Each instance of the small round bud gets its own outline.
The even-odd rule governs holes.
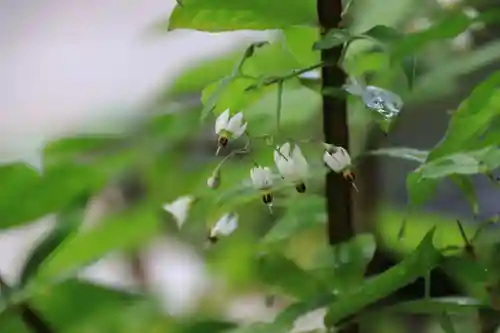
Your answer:
[[[212,176],[207,179],[207,185],[209,188],[216,189],[220,186],[221,179],[220,177],[220,173],[217,169],[212,175]]]

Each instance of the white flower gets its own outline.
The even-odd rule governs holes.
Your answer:
[[[252,182],[255,188],[261,190],[265,190],[271,188],[271,187],[273,183],[273,178],[272,180],[273,175],[271,169],[268,167],[264,167],[258,166],[256,167],[255,167],[250,170],[250,174]]]
[[[163,205],[163,209],[171,214],[174,218],[179,228],[183,225],[187,218],[191,205],[194,200],[193,196],[181,196],[174,201]]]
[[[274,153],[274,161],[281,175],[284,180],[296,183],[296,188],[298,192],[305,192],[305,187],[304,180],[308,177],[309,171],[309,166],[298,145],[295,145],[293,151],[291,152],[290,142],[289,144],[288,142],[277,148]]]
[[[355,176],[351,169],[352,160],[347,150],[342,147],[333,146],[333,145],[325,143],[326,150],[323,156],[323,160],[326,165],[333,171],[337,173],[342,173],[342,176],[351,183],[355,190],[359,192],[354,182],[355,180]]]
[[[234,213],[228,213],[223,215],[211,229],[208,236],[208,240],[212,243],[217,242],[220,235],[224,236],[228,236],[236,230],[238,226],[238,215]]]
[[[231,117],[229,108],[222,113],[217,117],[215,124],[215,133],[219,136],[218,139],[219,146],[225,147],[227,145],[229,138],[234,139],[239,138],[245,131],[247,126],[247,122],[243,123],[243,114],[244,113],[240,112]]]
[[[263,202],[270,207],[272,206],[273,196],[270,190],[273,184],[273,173],[269,167],[264,167],[258,166],[250,169],[250,176],[254,187],[259,190],[264,190],[262,197]]]
[[[351,163],[352,163],[351,158],[347,151],[344,148],[331,146],[330,149],[326,150],[323,156],[323,159],[326,165],[332,170],[337,173],[341,172],[350,167]]]

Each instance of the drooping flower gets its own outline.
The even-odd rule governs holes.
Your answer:
[[[190,208],[194,200],[193,196],[185,195],[187,196],[182,196],[173,201],[174,202],[164,204],[163,209],[171,214],[174,218],[177,224],[179,229],[180,229],[186,220],[188,216]]]
[[[274,161],[280,174],[285,181],[289,181],[295,183],[296,189],[300,194],[306,191],[305,180],[309,174],[309,166],[299,146],[295,145],[292,152],[291,150],[290,143],[287,142],[280,147],[277,147],[274,153]]]
[[[218,167],[213,173],[207,180],[207,185],[209,188],[216,189],[219,187],[221,179],[220,173],[220,169]]]
[[[257,189],[263,191],[262,198],[263,202],[270,207],[272,206],[273,196],[271,190],[273,183],[273,173],[269,167],[256,166],[250,170],[250,175],[253,186]]]
[[[348,152],[344,148],[325,143],[325,147],[326,149],[323,156],[323,161],[330,169],[336,173],[341,173],[343,177],[351,183],[356,190],[358,190],[354,183],[355,179],[355,176],[351,169],[352,165],[352,160]]]
[[[229,108],[222,113],[217,117],[215,124],[215,132],[218,136],[218,151],[222,148],[227,146],[230,139],[236,139],[240,137],[246,130],[247,124],[243,119],[243,113],[239,112],[231,117]]]
[[[215,244],[218,240],[220,236],[228,236],[236,230],[238,226],[238,215],[234,213],[227,213],[221,217],[217,222],[209,231],[208,236],[208,240],[211,244]]]

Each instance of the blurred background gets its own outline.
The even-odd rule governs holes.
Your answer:
[[[23,160],[42,172],[50,166],[48,155],[41,157],[47,143],[61,138],[81,136],[132,143],[135,163],[102,190],[85,201],[84,212],[80,217],[87,225],[97,224],[106,215],[144,201],[160,204],[201,189],[220,159],[214,156],[216,144],[211,120],[202,126],[198,121],[203,88],[228,74],[246,46],[252,41],[284,39],[300,68],[317,60],[319,55],[303,49],[317,40],[311,28],[256,32],[208,33],[183,30],[169,31],[158,29],[154,24],[167,20],[176,3],[172,0],[117,1],[3,0],[0,4],[0,159],[3,163]],[[296,208],[277,207],[280,220],[299,225],[303,219],[312,220],[297,237],[286,239],[258,202],[241,210],[243,228],[249,234],[240,234],[207,254],[203,249],[205,213],[198,213],[196,225],[184,235],[179,234],[170,215],[159,213],[167,227],[144,238],[132,249],[113,251],[79,273],[80,279],[72,281],[38,300],[38,308],[66,332],[163,332],[170,324],[169,315],[187,318],[216,318],[245,323],[270,320],[289,300],[279,298],[272,306],[266,305],[265,296],[274,293],[255,282],[253,268],[246,263],[257,239],[263,235],[285,247],[289,256],[306,267],[315,250],[314,244],[323,243],[324,216],[321,185],[314,185],[312,194],[305,199],[287,198]],[[403,112],[387,138],[374,134],[378,146],[398,146],[431,149],[444,134],[451,114],[476,84],[500,67],[500,42],[497,25],[472,26],[456,38],[429,45],[418,57],[413,89],[401,88],[401,73],[388,73],[384,58],[362,59],[363,51],[373,46],[363,42],[355,43],[348,53],[345,66],[355,71],[373,70],[372,83],[397,92],[406,100]],[[390,252],[404,254],[415,246],[430,227],[437,223],[439,242],[447,245],[461,241],[453,219],[471,220],[470,208],[460,191],[446,181],[440,185],[437,196],[420,212],[408,217],[407,236],[402,242],[397,237],[401,221],[407,217],[405,175],[417,165],[395,159],[378,158],[369,160],[364,172],[370,177],[369,194],[377,209],[371,222],[363,220],[359,229],[373,231]],[[353,5],[349,20],[355,30],[362,31],[376,24],[389,25],[408,32],[426,28],[447,11],[464,9],[470,16],[500,5],[499,1],[361,0]],[[0,235],[0,272],[7,284],[15,284],[26,259],[36,245],[57,228],[59,217],[49,216],[31,223],[5,230]],[[319,115],[320,96],[313,89],[303,88],[284,93],[284,127],[291,133],[300,133],[300,137],[314,137],[321,122]],[[355,146],[359,153],[378,128],[369,125],[373,119],[357,102],[350,101]],[[487,179],[478,176],[475,180],[482,219],[498,213],[499,193]],[[264,132],[274,112],[275,98],[266,96],[252,106],[252,118]],[[251,161],[236,159],[223,168],[223,179],[228,188],[247,176]],[[411,328],[402,318],[386,317],[371,324],[374,332],[401,332]],[[295,332],[321,329],[323,312],[319,311],[296,323]],[[135,301],[136,292],[148,290],[155,301]],[[24,332],[19,323],[9,322],[1,332]],[[269,151],[257,151],[252,158],[270,163]],[[466,319],[457,332],[472,332],[473,318]],[[433,321],[417,329],[439,333],[440,329]],[[275,60],[262,56],[260,61],[271,69]],[[60,158],[61,151],[55,148],[54,159]],[[81,146],[68,149],[72,155]]]

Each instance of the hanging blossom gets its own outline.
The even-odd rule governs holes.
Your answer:
[[[307,161],[301,151],[298,145],[294,145],[293,151],[291,151],[290,143],[287,142],[280,147],[278,147],[274,152],[274,161],[280,174],[285,181],[289,181],[295,183],[297,192],[302,193],[306,191],[305,180],[309,174],[309,166]]]
[[[188,196],[182,196],[170,203],[163,204],[163,209],[171,214],[174,218],[176,222],[179,229],[180,229],[186,220],[188,216],[190,208],[194,200],[193,196],[186,195]]]
[[[355,176],[351,169],[352,167],[352,162],[351,158],[349,154],[343,147],[339,147],[329,144],[324,143],[326,149],[323,158],[324,163],[333,171],[336,173],[341,173],[344,178],[351,183],[357,192],[357,188],[354,182],[355,180]]]
[[[398,116],[403,106],[403,102],[400,96],[392,92],[385,89],[374,86],[365,86],[353,78],[349,78],[349,83],[342,87],[350,94],[361,97],[362,101],[368,109],[375,111],[388,120]]]
[[[217,155],[221,148],[226,147],[230,139],[234,140],[240,137],[246,131],[247,124],[243,119],[243,113],[239,112],[231,117],[229,108],[222,113],[217,117],[215,124],[215,132],[218,136],[218,144]]]
[[[217,222],[209,231],[207,239],[211,244],[215,244],[219,239],[220,236],[228,236],[236,230],[238,226],[238,215],[235,213],[227,213],[220,218]]]
[[[207,185],[209,188],[216,189],[220,186],[221,178],[220,168],[216,168],[216,169],[212,174],[207,180]]]
[[[263,191],[262,198],[263,201],[267,206],[272,207],[273,195],[271,190],[273,183],[273,173],[269,167],[256,166],[250,170],[250,176],[253,186],[258,190]]]

